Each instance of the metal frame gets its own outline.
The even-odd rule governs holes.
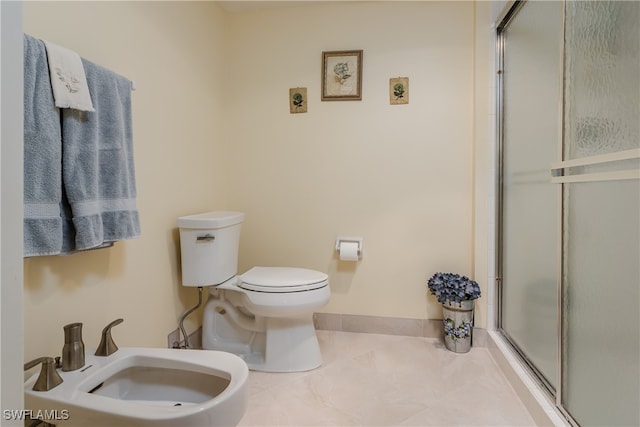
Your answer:
[[[496,246],[497,250],[496,263],[496,282],[497,292],[496,317],[498,330],[513,349],[523,363],[533,374],[534,378],[540,387],[544,389],[552,399],[555,398],[555,389],[517,344],[504,329],[502,322],[503,312],[502,308],[503,302],[503,250],[503,241],[504,237],[503,228],[503,204],[504,194],[503,190],[504,152],[504,88],[503,72],[504,68],[505,32],[511,22],[524,5],[527,0],[516,0],[502,17],[497,27],[496,52],[497,65],[496,83],[497,93],[496,97],[497,139],[496,156],[497,162],[496,197]]]
[[[557,378],[557,384],[554,388],[539,370],[506,332],[503,327],[502,321],[503,287],[503,215],[503,181],[504,161],[503,155],[504,149],[504,105],[503,101],[504,91],[503,73],[504,69],[505,32],[511,22],[524,5],[527,0],[516,0],[505,11],[496,23],[497,34],[496,41],[496,86],[497,90],[496,97],[496,162],[496,258],[495,262],[496,274],[496,324],[498,331],[510,345],[523,363],[533,375],[534,379],[555,403],[556,407],[571,425],[577,426],[576,422],[562,405],[562,385],[563,371],[562,367],[563,353],[563,309],[564,299],[562,282],[564,261],[563,252],[563,241],[564,219],[563,211],[564,185],[559,185],[557,194],[558,206],[557,232],[558,237],[557,246],[559,257],[557,270],[558,314],[557,334],[558,346],[556,366]],[[560,110],[560,120],[558,158],[563,158],[564,136],[564,101],[563,106]],[[566,31],[566,12],[563,8],[563,31]],[[564,59],[564,36],[562,42],[561,54]],[[569,165],[556,164],[556,169],[560,169]],[[564,88],[562,84],[560,96],[564,99]],[[559,73],[563,74],[563,59]]]
[[[565,352],[564,342],[565,330],[564,324],[565,312],[563,308],[565,304],[564,281],[564,276],[566,260],[564,248],[564,243],[565,217],[564,213],[565,185],[559,185],[557,194],[559,206],[557,219],[558,235],[557,248],[559,256],[557,267],[557,308],[558,312],[557,339],[557,354],[556,369],[558,377],[554,398],[556,407],[573,426],[579,426],[573,418],[564,408],[562,402],[562,398],[564,391],[563,383],[564,375],[563,363]],[[567,34],[566,13],[566,1],[563,8],[563,37],[561,51],[562,58],[560,71],[563,81],[561,88],[561,100],[562,98],[559,137],[558,158],[564,160],[565,144],[565,117],[566,113],[565,108],[565,68],[566,54],[565,50]]]
[[[505,8],[503,15],[498,18],[496,30],[496,44],[495,48],[496,68],[496,87],[497,91],[496,96],[496,150],[495,154],[496,162],[496,185],[495,189],[496,199],[496,231],[495,239],[496,257],[495,261],[496,281],[496,328],[508,338],[503,332],[502,323],[502,258],[503,224],[502,220],[503,198],[503,151],[504,131],[503,118],[504,114],[503,95],[503,76],[504,62],[503,57],[505,44],[504,43],[504,31],[512,19],[524,4],[524,0],[516,0],[510,6]]]
[[[496,275],[496,328],[513,344],[509,338],[504,332],[502,322],[503,285],[502,278],[503,266],[502,262],[503,246],[503,197],[504,143],[504,124],[503,120],[504,114],[504,83],[503,79],[505,40],[504,32],[517,13],[525,4],[526,0],[515,0],[498,19],[496,30],[496,87],[497,91],[496,96],[496,184],[495,192],[496,196],[496,239],[495,243],[496,251],[495,267]]]

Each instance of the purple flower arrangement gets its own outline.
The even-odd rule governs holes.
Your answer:
[[[440,303],[444,303],[445,301],[458,302],[478,299],[481,295],[480,289],[478,283],[465,276],[461,276],[458,274],[437,272],[427,282],[428,289],[430,290],[431,294],[435,295]]]

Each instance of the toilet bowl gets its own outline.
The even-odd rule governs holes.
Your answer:
[[[313,312],[327,303],[330,296],[327,274],[303,268],[277,267],[254,267],[243,274],[237,276],[237,259],[240,229],[245,214],[237,212],[210,212],[203,214],[182,217],[177,220],[180,228],[183,285],[188,286],[208,287],[209,296],[203,313],[203,349],[232,352],[244,359],[250,369],[271,372],[296,372],[310,370],[322,365],[322,358],[313,323]]]

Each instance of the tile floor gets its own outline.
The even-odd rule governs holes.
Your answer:
[[[308,372],[276,374],[251,371],[249,379],[249,405],[239,426],[533,426],[535,423],[490,355],[488,349],[474,346],[468,354],[457,354],[446,350],[440,339],[318,330],[318,335],[325,363],[319,368]]]

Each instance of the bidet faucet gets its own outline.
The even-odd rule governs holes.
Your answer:
[[[117,346],[113,340],[111,334],[111,328],[123,322],[122,318],[114,320],[110,323],[103,329],[100,343],[95,353],[96,356],[108,356],[112,354],[118,350]]]
[[[64,344],[62,352],[62,371],[73,371],[82,368],[85,364],[85,348],[82,339],[82,323],[76,322],[64,326]]]
[[[26,371],[42,363],[41,371],[32,389],[35,391],[49,391],[63,382],[63,380],[58,373],[55,365],[54,358],[50,357],[40,357],[24,364],[24,370]]]

